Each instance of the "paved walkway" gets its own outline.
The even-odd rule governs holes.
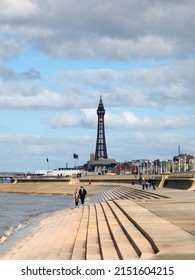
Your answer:
[[[16,242],[5,254],[0,256],[0,259],[13,260],[52,260],[91,260],[146,259],[195,259],[195,192],[178,190],[162,189],[142,191],[139,186],[116,185],[111,188],[100,192],[93,196],[89,197],[87,202],[83,207],[55,212],[43,220],[24,237]]]

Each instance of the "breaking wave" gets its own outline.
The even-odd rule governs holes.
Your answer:
[[[16,233],[20,230],[24,229],[26,227],[31,224],[34,219],[35,219],[37,215],[33,217],[32,217],[27,220],[22,221],[19,225],[15,227],[11,227],[7,230],[1,235],[0,236],[0,244],[2,244],[6,241]]]

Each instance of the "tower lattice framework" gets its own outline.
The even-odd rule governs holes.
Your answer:
[[[96,149],[95,152],[95,160],[97,160],[101,158],[107,158],[107,154],[106,141],[105,134],[104,119],[105,111],[104,106],[102,101],[102,97],[100,95],[100,99],[97,111],[98,118],[97,131]]]

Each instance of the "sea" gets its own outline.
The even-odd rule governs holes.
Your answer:
[[[37,220],[46,217],[50,213],[55,211],[62,210],[74,207],[73,196],[57,195],[50,195],[22,194],[18,194],[0,193],[0,247],[14,235],[19,231],[27,227]]]

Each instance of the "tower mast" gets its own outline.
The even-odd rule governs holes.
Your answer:
[[[95,160],[97,160],[101,158],[107,158],[107,154],[106,143],[105,134],[104,119],[105,111],[104,106],[102,101],[102,97],[100,96],[99,104],[98,106],[97,113],[98,117],[97,134],[96,145],[95,156]]]

